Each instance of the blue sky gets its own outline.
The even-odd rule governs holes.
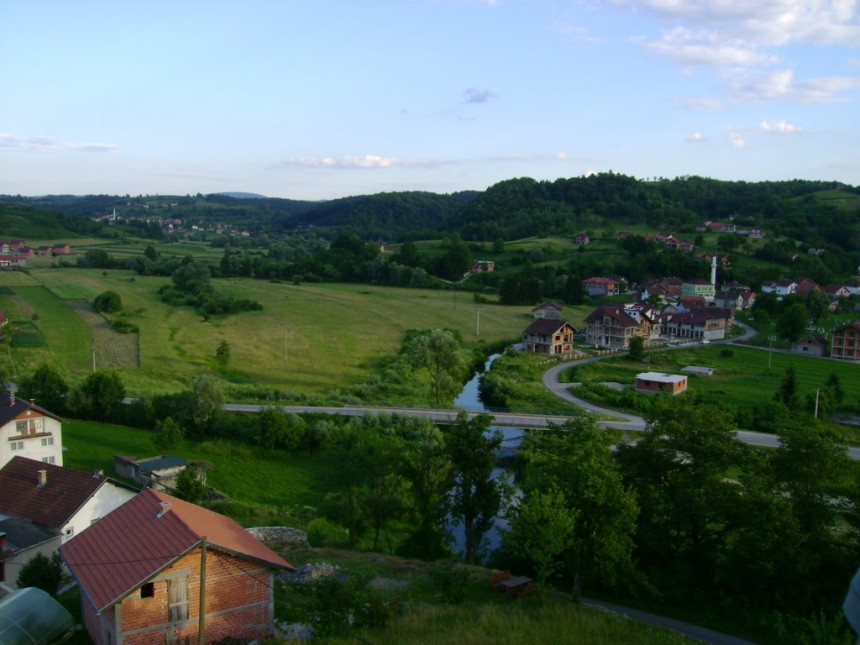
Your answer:
[[[827,179],[860,185],[860,3],[856,0],[253,0],[27,1],[0,0],[0,194],[189,194],[240,190],[293,199],[321,199],[398,190],[453,191],[485,188],[504,179],[525,176],[549,180],[611,170],[643,178],[693,174],[729,180]]]

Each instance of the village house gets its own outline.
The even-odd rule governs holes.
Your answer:
[[[620,281],[616,278],[596,276],[583,280],[583,286],[587,293],[592,296],[612,296],[620,293]]]
[[[711,282],[707,280],[699,278],[692,278],[683,280],[681,292],[682,296],[702,297],[709,302],[713,302],[715,295],[715,285]]]
[[[827,356],[828,342],[826,338],[819,334],[813,334],[803,338],[796,342],[791,344],[790,350],[796,353],[805,354],[813,356]]]
[[[274,628],[274,592],[276,572],[293,570],[292,566],[230,518],[151,489],[146,489],[63,546],[60,552],[80,588],[83,620],[94,645],[148,645],[155,643],[213,642],[226,640],[245,641],[271,636]]]
[[[547,302],[533,308],[532,311],[533,319],[538,320],[538,319],[561,320],[563,308],[558,302]]]
[[[0,269],[11,270],[16,270],[26,266],[26,256],[3,254],[5,255],[0,255]]]
[[[844,285],[827,285],[823,290],[826,295],[832,300],[836,300],[843,297],[849,297],[851,294],[847,287]]]
[[[795,293],[798,284],[793,280],[785,278],[783,278],[777,281],[773,280],[766,281],[762,283],[761,290],[764,293],[774,293],[778,296],[786,296]]]
[[[0,468],[16,456],[22,456],[49,464],[62,465],[62,419],[34,403],[9,395],[5,403],[0,402]]]
[[[674,277],[662,278],[649,279],[642,282],[637,289],[635,295],[636,301],[643,301],[653,296],[659,297],[664,301],[671,298],[676,298],[682,296],[682,288],[683,282],[680,278]]]
[[[50,246],[39,246],[36,250],[36,255],[41,256],[48,256],[52,255],[52,250]]]
[[[685,375],[668,374],[656,372],[645,372],[637,375],[635,383],[635,391],[645,393],[659,393],[668,394],[674,396],[687,390],[688,379]]]
[[[0,537],[0,587],[14,589],[21,570],[28,561],[38,554],[48,557],[59,549],[62,543],[83,532],[113,510],[133,497],[137,490],[120,482],[107,478],[100,472],[92,473],[71,469],[17,456],[0,469]]]
[[[556,355],[570,355],[573,351],[573,339],[576,329],[569,323],[561,320],[549,319],[537,319],[523,331],[523,346],[525,351],[541,354]]]
[[[592,346],[622,349],[627,349],[632,338],[636,336],[642,337],[648,345],[652,338],[652,330],[655,325],[656,312],[651,307],[637,308],[631,304],[626,305],[608,304],[601,305],[585,319],[586,325],[586,343]]]
[[[582,232],[577,234],[575,238],[575,244],[580,245],[586,245],[590,243],[590,237],[587,232]]]
[[[831,353],[831,358],[850,361],[860,361],[860,318],[833,331],[833,337]]]
[[[673,314],[664,318],[661,331],[661,338],[668,340],[699,341],[723,340],[726,336],[730,323],[726,317],[716,312],[711,312],[707,308],[695,311]]]
[[[812,280],[807,278],[798,278],[795,280],[796,284],[794,293],[799,296],[805,297],[812,291],[817,290],[821,290],[820,286]]]

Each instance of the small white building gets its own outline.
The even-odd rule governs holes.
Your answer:
[[[662,393],[674,396],[685,391],[687,387],[687,376],[674,374],[668,374],[656,372],[645,372],[637,375],[635,385],[635,390],[639,392],[648,393]]]

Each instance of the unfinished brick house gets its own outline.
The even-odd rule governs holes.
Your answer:
[[[95,645],[148,645],[154,643],[175,643],[198,642],[199,629],[204,629],[203,642],[219,641],[228,638],[252,640],[272,635],[274,623],[274,573],[281,570],[292,570],[292,566],[229,518],[152,489],[147,489],[64,545],[60,551],[81,590],[82,614],[86,628]]]

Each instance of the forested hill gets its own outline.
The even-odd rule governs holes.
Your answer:
[[[125,218],[143,220],[157,218],[181,219],[190,224],[225,223],[259,234],[313,227],[329,237],[347,229],[367,240],[396,240],[437,238],[455,230],[466,240],[509,240],[532,236],[574,234],[582,230],[643,226],[653,230],[661,227],[681,234],[708,220],[726,221],[732,215],[737,226],[763,225],[771,234],[783,234],[816,247],[836,246],[848,252],[860,252],[860,188],[825,181],[731,182],[692,176],[673,179],[642,180],[612,172],[548,181],[520,178],[500,182],[483,191],[440,194],[413,191],[384,193],[317,202],[272,198],[242,199],[227,195],[165,196],[51,196],[35,198],[0,196],[0,203],[40,207],[88,218],[113,212]],[[90,229],[74,217],[60,220],[68,230]],[[32,235],[3,226],[3,235]]]
[[[652,228],[663,227],[677,230],[709,220],[724,221],[731,215],[739,225],[762,225],[798,239],[818,240],[860,250],[860,191],[855,187],[846,187],[834,182],[805,181],[799,180],[780,182],[728,182],[696,177],[644,181],[612,172],[583,177],[543,181],[526,178],[507,180],[494,185],[466,204],[449,223],[450,229],[459,231],[465,240],[517,239],[528,236],[575,232],[579,228],[604,224],[607,220],[618,225],[645,224]]]
[[[390,192],[373,195],[350,197],[323,203],[295,218],[282,220],[284,227],[311,226],[352,230],[367,238],[388,239],[410,237],[435,237],[458,212],[462,207],[480,193],[474,192],[463,192],[447,195],[425,192]]]

